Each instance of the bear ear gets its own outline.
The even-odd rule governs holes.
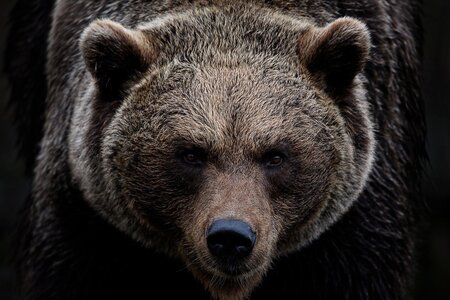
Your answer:
[[[336,20],[322,28],[314,27],[308,30],[300,36],[298,51],[300,60],[312,75],[314,79],[322,85],[326,92],[333,96],[342,96],[350,90],[354,79],[357,74],[362,71],[368,58],[370,46],[370,36],[367,28],[363,23],[353,18],[344,17]]]
[[[83,57],[88,70],[92,75],[95,80],[101,96],[105,99],[114,100],[118,99],[126,95],[127,88],[136,80],[138,76],[147,70],[151,62],[155,60],[157,55],[147,36],[141,31],[127,29],[118,23],[108,20],[97,20],[92,23],[86,28],[81,37],[80,45]]]

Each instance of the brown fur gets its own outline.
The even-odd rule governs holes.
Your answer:
[[[417,84],[405,64],[417,66],[413,37],[405,22],[393,18],[390,9],[399,12],[404,5],[385,1],[248,1],[56,1],[47,51],[47,96],[43,137],[35,171],[32,200],[25,222],[28,226],[22,247],[24,288],[30,299],[128,298],[130,294],[141,296],[147,285],[146,275],[152,273],[153,290],[165,289],[173,276],[183,273],[173,282],[174,290],[183,285],[190,296],[202,294],[189,279],[194,276],[214,299],[234,299],[283,294],[286,298],[329,299],[396,299],[404,294],[407,271],[411,260],[410,205],[407,200],[414,195],[418,156],[411,150],[421,142],[421,131],[412,125],[419,113]],[[234,218],[247,222],[257,234],[253,252],[236,267],[236,275],[227,275],[207,249],[206,232],[215,219]],[[276,168],[267,168],[267,158],[274,153],[283,155],[283,164]],[[187,150],[198,153],[200,165],[187,165],[182,156]],[[172,274],[166,263],[181,260],[187,270]],[[355,18],[342,17],[347,14],[361,17],[367,25]],[[72,268],[81,269],[80,276],[67,270]],[[405,37],[405,43],[397,44],[398,36]],[[184,293],[170,290],[169,295]]]
[[[233,299],[248,296],[263,277],[275,257],[298,249],[314,239],[348,209],[363,187],[372,161],[373,142],[371,122],[359,79],[352,81],[366,61],[369,45],[368,34],[363,24],[351,18],[340,19],[321,29],[308,21],[275,14],[257,7],[241,12],[226,6],[220,9],[214,8],[197,9],[145,24],[133,31],[111,21],[96,21],[84,31],[81,41],[84,58],[97,86],[90,89],[76,109],[72,125],[70,162],[87,201],[117,227],[147,245],[184,259],[189,269],[216,297]],[[240,267],[240,276],[230,277],[221,272],[206,246],[205,231],[213,221],[222,218],[240,219],[250,223],[257,233],[257,243],[252,253]],[[135,68],[139,71],[148,68],[135,86],[128,90],[121,88],[119,93],[126,96],[100,133],[92,133],[100,128],[83,128],[78,125],[99,117],[93,108],[114,99],[105,99],[104,84],[111,75],[108,67],[120,69],[120,60],[141,62]],[[201,148],[208,156],[203,170],[189,170],[176,158],[179,148]],[[285,152],[288,160],[279,171],[265,170],[262,164],[265,153],[274,150]],[[338,70],[350,80],[339,85],[340,94],[328,93],[328,87],[335,89],[327,74]],[[338,107],[343,94],[360,124],[350,124]],[[254,13],[268,16],[258,19],[270,30],[266,34],[248,26]],[[363,145],[355,145],[348,128],[357,127],[366,134]],[[357,53],[348,62],[336,54],[346,50],[352,46]],[[163,246],[157,233],[169,225]],[[196,31],[196,21],[211,32]],[[279,39],[279,48],[273,41],[274,33]],[[125,73],[124,81],[136,76]],[[232,20],[231,26],[224,26],[228,20]]]

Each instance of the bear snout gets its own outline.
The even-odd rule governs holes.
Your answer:
[[[250,255],[255,244],[256,238],[256,233],[249,224],[241,220],[227,219],[219,219],[221,220],[214,221],[207,231],[207,243],[210,253],[219,260],[227,262],[228,261],[238,261]]]

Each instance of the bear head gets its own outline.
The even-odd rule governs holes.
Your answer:
[[[86,67],[86,75],[76,101],[69,140],[72,175],[90,206],[117,228],[144,245],[183,260],[190,271],[218,299],[241,299],[247,297],[263,278],[274,258],[296,251],[316,238],[346,212],[362,191],[372,166],[374,146],[374,131],[364,88],[363,68],[368,58],[370,43],[368,30],[361,21],[344,17],[320,26],[308,19],[289,17],[263,9],[241,10],[230,8],[205,8],[164,16],[132,29],[110,20],[96,20],[83,32],[80,43],[81,57]]]

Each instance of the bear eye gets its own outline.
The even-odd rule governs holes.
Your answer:
[[[273,151],[271,151],[265,155],[264,163],[267,168],[275,168],[280,166],[284,163],[285,159],[285,157],[282,153]]]
[[[183,151],[182,150],[181,157],[184,163],[191,165],[197,166],[201,166],[204,163],[205,157],[202,151],[190,149],[187,149]]]

